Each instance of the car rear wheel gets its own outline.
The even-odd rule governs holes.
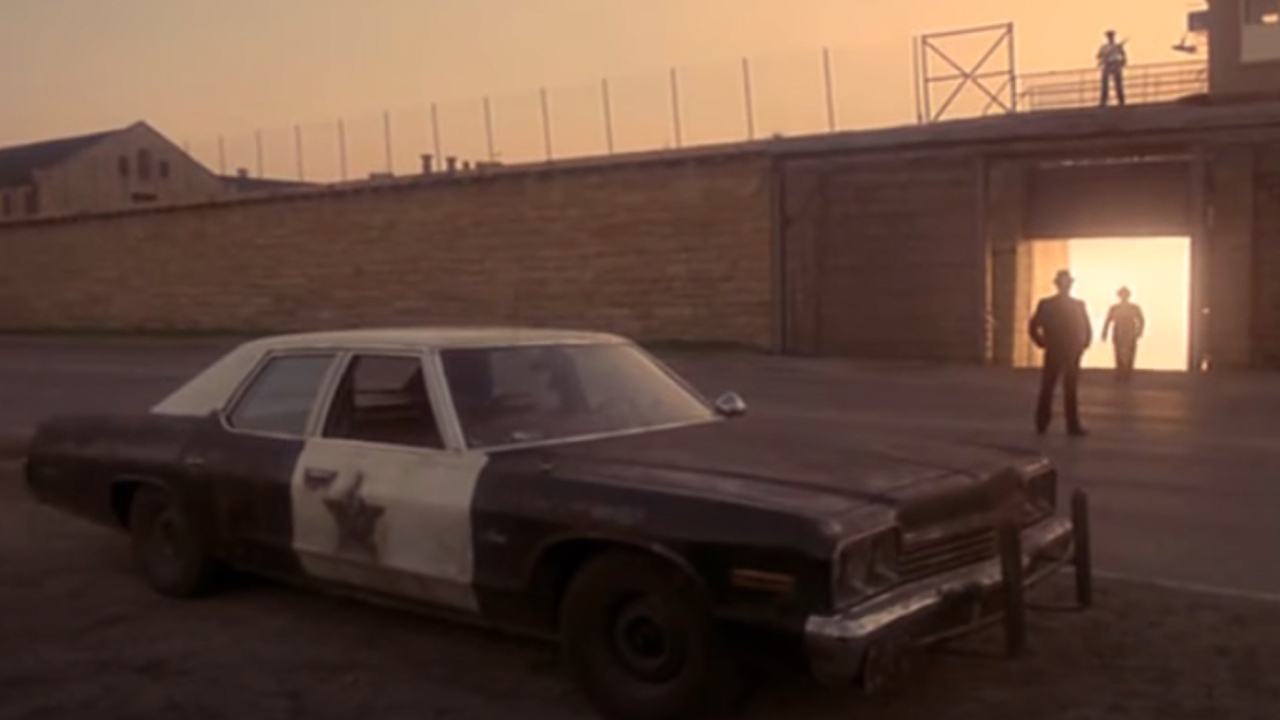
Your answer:
[[[156,591],[166,596],[183,598],[199,595],[209,589],[214,570],[212,560],[208,555],[200,538],[172,493],[155,487],[141,487],[134,494],[129,515],[129,526],[135,562],[147,583]]]
[[[573,579],[561,603],[560,624],[564,655],[570,669],[590,703],[605,717],[621,720],[672,720],[721,714],[729,709],[736,695],[735,668],[716,633],[709,612],[693,581],[683,571],[660,559],[637,552],[612,551],[591,560]]]

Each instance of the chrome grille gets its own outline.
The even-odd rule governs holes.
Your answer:
[[[900,581],[907,582],[925,578],[996,557],[998,553],[997,535],[994,527],[983,527],[937,539],[907,544],[899,557],[898,570]]]

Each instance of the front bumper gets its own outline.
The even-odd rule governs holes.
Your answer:
[[[805,644],[811,671],[819,681],[832,684],[848,683],[859,676],[870,653],[879,650],[895,653],[906,647],[924,644],[974,631],[1004,615],[1005,581],[1001,557],[997,558],[903,586],[840,614],[809,617],[805,630]],[[1022,587],[1031,587],[1074,559],[1081,543],[1077,543],[1072,521],[1062,517],[1052,517],[1020,531]]]

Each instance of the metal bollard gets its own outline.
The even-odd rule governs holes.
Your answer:
[[[1084,608],[1092,607],[1093,602],[1093,586],[1089,520],[1087,495],[1083,490],[1077,489],[1072,496],[1071,508],[1075,551],[1073,561],[1075,572],[1077,603]]]
[[[999,529],[999,544],[1004,600],[1004,613],[1003,618],[1005,631],[1006,649],[1009,656],[1015,657],[1021,654],[1026,645],[1026,609],[1020,528],[1015,523],[1003,523]]]

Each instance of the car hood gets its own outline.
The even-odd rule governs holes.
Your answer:
[[[791,511],[833,522],[844,517],[853,527],[866,526],[864,515],[889,517],[909,531],[962,517],[993,512],[1022,495],[1021,471],[1043,460],[1040,455],[1022,450],[932,439],[923,436],[855,431],[834,433],[829,423],[788,418],[743,417],[699,425],[557,445],[539,450],[559,473],[605,481]],[[842,531],[838,523],[829,529]]]

